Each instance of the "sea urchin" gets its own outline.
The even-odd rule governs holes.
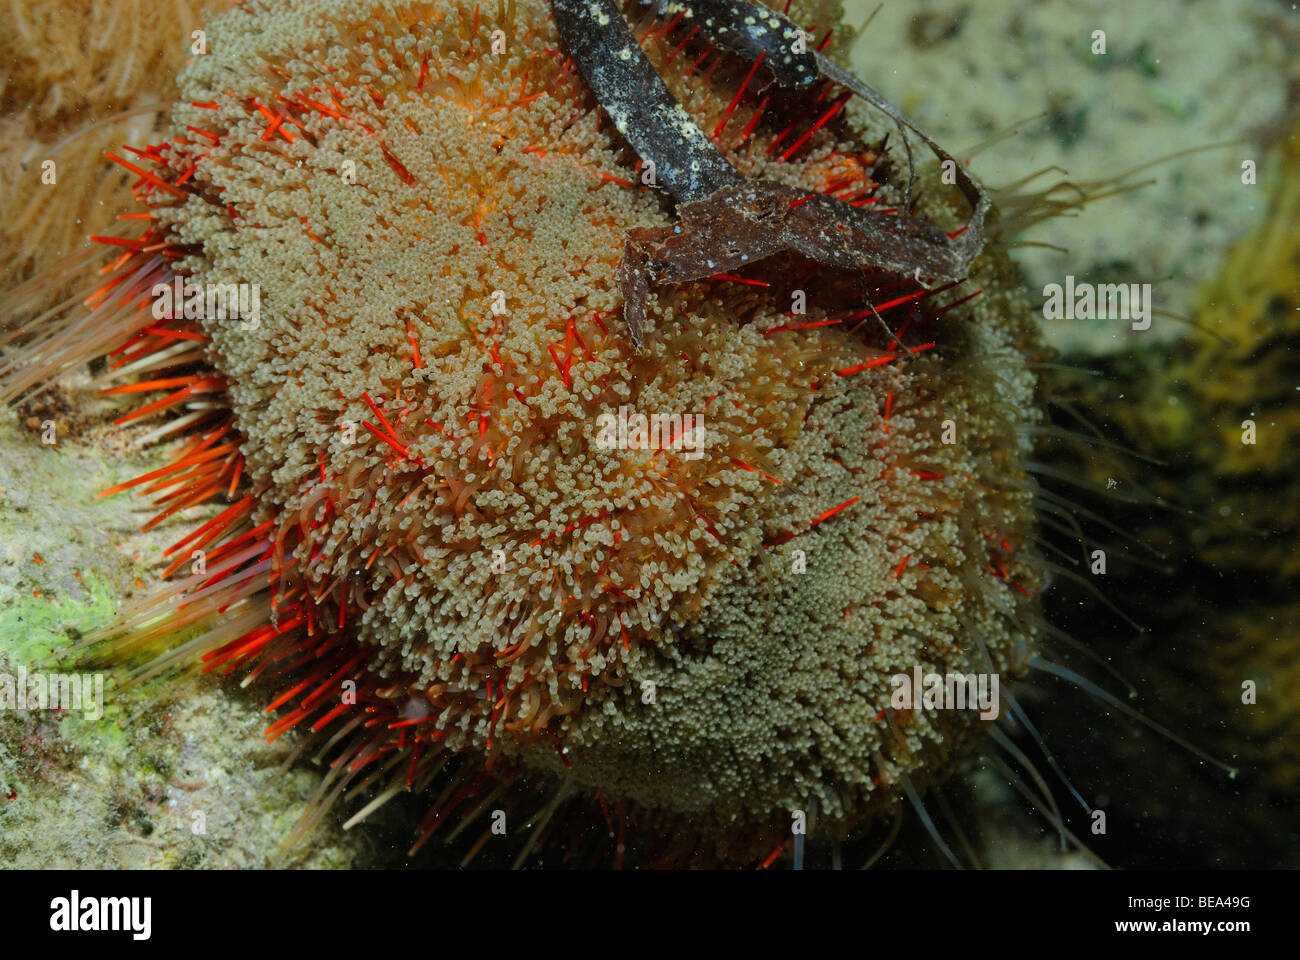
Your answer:
[[[161,518],[212,498],[228,504],[171,549],[173,583],[128,612],[111,636],[116,654],[150,653],[138,677],[184,663],[282,678],[270,736],[303,727],[327,736],[334,761],[317,812],[349,785],[375,783],[374,806],[399,790],[438,787],[424,836],[449,816],[509,806],[520,775],[552,792],[543,821],[601,824],[570,844],[599,857],[616,835],[648,861],[752,861],[782,849],[795,810],[816,809],[821,829],[835,835],[939,778],[981,725],[974,712],[898,708],[892,676],[923,673],[1019,675],[1034,647],[1033,486],[1023,469],[1025,426],[1036,421],[1035,330],[1003,252],[988,248],[963,282],[928,290],[906,275],[837,271],[788,253],[741,272],[653,291],[642,351],[623,336],[617,271],[628,230],[671,226],[672,211],[566,58],[543,0],[508,0],[471,7],[442,0],[251,0],[209,25],[206,52],[183,70],[170,141],[114,159],[134,172],[148,227],[139,236],[99,238],[122,249],[82,312],[42,318],[5,370],[11,396],[76,362],[111,353],[125,393],[164,392],[122,420],[166,416],[153,436],[185,435],[169,466],[128,484],[158,493]],[[871,116],[829,83],[795,91],[763,86],[753,64],[701,44],[686,22],[645,18],[637,32],[645,52],[694,121],[742,174],[882,209],[904,197]],[[922,173],[918,215],[954,231],[961,196],[937,170]],[[253,289],[256,315],[226,316],[203,291]],[[600,442],[607,416],[633,418],[618,444]],[[648,443],[638,415],[676,425]],[[695,422],[696,457],[684,450],[683,425]]]

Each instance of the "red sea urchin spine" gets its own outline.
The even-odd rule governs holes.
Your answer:
[[[100,382],[133,378],[100,391],[106,395],[163,394],[115,420],[121,426],[167,411],[172,418],[140,439],[149,442],[179,434],[185,435],[168,454],[169,464],[100,492],[102,497],[139,487],[139,496],[153,496],[158,512],[142,528],[148,530],[181,511],[221,496],[234,498],[243,477],[243,460],[232,415],[222,397],[226,382],[208,368],[203,349],[209,339],[194,320],[155,318],[152,308],[156,286],[171,287],[176,277],[170,265],[187,253],[149,228],[137,237],[95,236],[93,242],[126,249],[98,271],[104,279],[93,289],[40,314],[4,337],[20,346],[0,370],[9,402],[63,372],[100,356],[109,359],[109,369]],[[124,608],[116,627],[87,638],[84,647],[112,639],[106,652],[115,657],[151,650],[184,629],[201,631],[179,647],[153,658],[130,678],[132,683],[186,662],[201,664],[204,671],[256,666],[255,673],[274,663],[294,669],[304,661],[282,661],[306,651],[338,680],[341,671],[362,678],[362,657],[340,658],[317,634],[315,622],[329,619],[315,599],[266,598],[283,571],[272,559],[282,551],[284,530],[274,537],[275,519],[254,523],[255,497],[249,492],[163,551],[170,560],[161,576],[168,579],[190,561],[195,572]],[[106,157],[139,177],[132,192],[151,211],[121,216],[123,220],[152,219],[157,205],[195,194],[185,174],[174,183],[110,152]],[[313,713],[324,698],[319,688],[310,692],[293,712],[267,729],[270,740]],[[47,281],[43,275],[16,290],[10,301],[18,307],[36,298]],[[161,164],[177,139],[136,152],[143,161]],[[348,602],[345,596],[337,603],[340,622]],[[215,143],[221,139],[209,131],[195,130]]]

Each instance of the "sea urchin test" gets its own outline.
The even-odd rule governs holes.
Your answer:
[[[114,631],[119,652],[151,654],[141,674],[195,662],[280,683],[270,734],[315,730],[334,753],[322,798],[370,781],[377,803],[401,789],[427,790],[435,805],[425,826],[509,806],[517,783],[549,784],[555,822],[595,823],[593,849],[617,832],[648,859],[755,860],[785,842],[794,810],[817,809],[819,829],[835,835],[946,775],[984,723],[970,710],[893,709],[894,675],[1019,675],[1034,648],[1033,487],[1021,466],[1035,406],[1036,333],[1005,256],[990,242],[964,280],[925,288],[911,275],[833,269],[788,252],[730,274],[650,289],[640,350],[629,340],[616,276],[629,230],[671,227],[675,212],[567,58],[545,2],[251,2],[209,24],[206,49],[183,70],[170,141],[126,157],[151,218],[144,235],[129,237],[95,309],[97,330],[121,333],[129,390],[165,391],[142,410],[184,438],[168,471],[139,480],[162,492],[164,515],[216,496],[228,503],[170,551],[175,581]],[[882,147],[889,123],[829,83],[789,90],[766,84],[761,67],[701,43],[686,23],[647,15],[636,32],[644,51],[690,117],[741,175],[885,211],[903,203],[908,159]],[[260,292],[258,323],[203,317],[156,320],[132,305],[178,275],[195,284],[252,285]],[[619,411],[708,424],[693,457],[676,436],[654,445],[599,442]],[[918,160],[918,217],[954,233],[970,214],[959,191]],[[826,28],[828,14],[795,4],[790,17]]]

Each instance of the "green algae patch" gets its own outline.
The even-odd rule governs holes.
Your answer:
[[[29,670],[48,663],[69,646],[69,632],[86,632],[108,624],[116,611],[115,595],[110,586],[94,573],[87,573],[80,577],[85,599],[38,591],[40,596],[25,595],[8,583],[0,585],[0,650],[4,651],[11,663]]]

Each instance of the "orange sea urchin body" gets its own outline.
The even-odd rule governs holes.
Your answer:
[[[816,808],[826,829],[840,832],[900,795],[898,785],[933,781],[980,723],[968,714],[891,709],[891,676],[925,671],[1018,673],[1030,651],[1036,574],[1021,552],[1032,535],[1033,491],[1021,468],[1020,428],[1037,415],[1025,355],[1034,333],[997,252],[986,253],[963,288],[927,291],[906,277],[845,277],[789,255],[728,277],[658,291],[643,352],[625,338],[615,272],[629,228],[672,224],[671,215],[567,62],[542,0],[462,6],[448,2],[254,1],[211,24],[207,52],[182,72],[171,142],[118,160],[135,171],[152,219],[145,235],[126,239],[113,277],[94,301],[100,340],[129,333],[124,369],[147,374],[121,391],[166,390],[143,411],[180,413],[167,429],[190,431],[171,468],[149,477],[168,513],[217,496],[230,504],[172,550],[174,573],[204,550],[203,569],[127,619],[120,649],[149,649],[184,625],[195,630],[145,670],[201,659],[209,667],[288,675],[270,735],[303,726],[333,737],[338,754],[323,794],[370,777],[381,793],[441,783],[426,833],[453,811],[479,813],[521,769],[559,784],[547,812],[598,797],[596,849],[635,822],[646,856],[754,859],[783,844],[793,809]],[[747,64],[698,45],[680,24],[651,23],[641,42],[687,110],[742,173],[884,207],[884,159],[835,90],[760,91]],[[201,304],[156,321],[141,307],[176,275],[205,284],[256,286],[257,317],[209,317]],[[612,448],[598,441],[600,417],[620,412],[702,417],[701,456],[687,457],[678,436]],[[938,181],[922,210],[948,219]],[[863,306],[864,283],[892,335]]]

